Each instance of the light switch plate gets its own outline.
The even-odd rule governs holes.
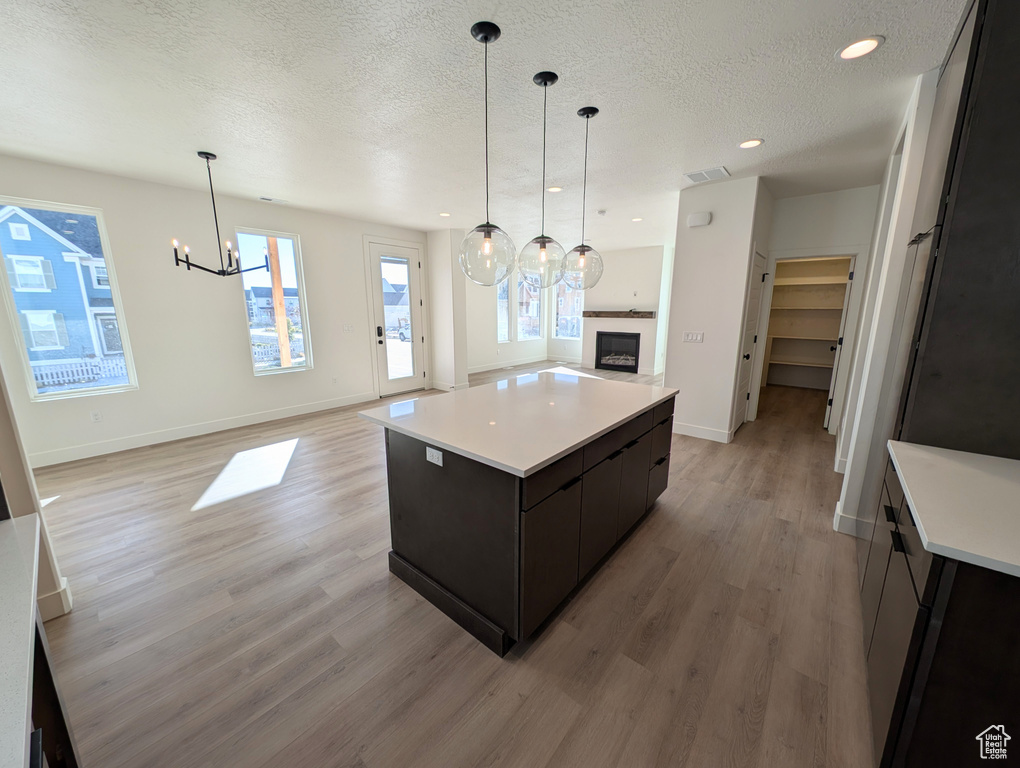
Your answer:
[[[684,332],[683,337],[683,341],[686,343],[703,343],[703,332]]]
[[[440,450],[426,446],[426,457],[427,461],[435,464],[441,467],[443,466],[443,455]]]

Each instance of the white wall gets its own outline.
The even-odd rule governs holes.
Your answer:
[[[314,369],[257,377],[253,376],[241,281],[188,271],[174,266],[169,241],[174,237],[190,244],[197,262],[218,261],[208,192],[171,187],[0,155],[0,176],[3,195],[102,208],[130,338],[140,387],[134,391],[30,403],[14,330],[5,312],[0,329],[0,362],[31,462],[39,466],[375,398],[372,358],[374,350],[365,277],[365,235],[372,235],[419,243],[424,251],[425,233],[282,206],[223,196],[217,198],[223,239],[232,239],[235,226],[291,232],[300,236]],[[103,421],[93,423],[90,410],[100,409]],[[352,324],[353,332],[343,333],[344,324]]]
[[[664,384],[680,389],[674,417],[674,432],[726,442],[732,439],[730,424],[733,407],[733,395],[740,352],[740,335],[750,264],[756,205],[760,183],[757,176],[691,187],[681,190],[669,317]],[[713,222],[706,227],[688,228],[685,222],[689,214],[704,211],[712,212]],[[704,343],[683,343],[684,331],[704,333]]]
[[[547,360],[547,338],[550,327],[547,308],[551,298],[551,290],[543,290],[542,323],[543,336],[539,339],[519,342],[513,341],[497,343],[496,287],[481,286],[467,280],[466,290],[467,351],[468,374],[509,366]],[[516,324],[517,271],[510,275],[511,324]]]
[[[586,292],[583,309],[593,311],[624,311],[632,309],[659,311],[663,273],[664,246],[654,246],[602,253],[605,271],[598,284]],[[659,324],[657,319],[631,319],[585,318],[583,322],[581,353],[581,362],[586,367],[593,368],[595,361],[595,339],[597,331],[640,333],[639,374],[661,374],[664,350],[660,352]]]
[[[874,509],[878,503],[886,456],[885,444],[893,429],[917,307],[907,311],[911,275],[914,266],[911,251],[907,245],[913,234],[913,222],[939,71],[934,70],[919,77],[907,109],[907,123],[897,186],[877,291],[874,317],[871,324],[861,378],[861,393],[852,422],[848,424],[852,431],[841,496],[834,517],[834,528],[845,532],[861,534],[857,520],[862,509]],[[914,295],[920,294],[920,285],[914,285]]]
[[[432,356],[431,380],[434,388],[447,390],[468,387],[466,291],[467,280],[459,266],[459,246],[465,235],[464,230],[441,230],[427,233],[429,258],[428,265],[428,291],[431,314]]]

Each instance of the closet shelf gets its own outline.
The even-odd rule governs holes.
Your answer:
[[[838,306],[805,306],[801,307],[799,306],[793,307],[777,306],[773,305],[771,309],[778,310],[825,310],[836,311],[842,313],[843,308],[842,305]]]
[[[817,285],[831,285],[846,284],[847,278],[823,277],[786,277],[788,278],[777,277],[774,281],[774,286]]]
[[[820,362],[799,361],[791,360],[784,360],[772,358],[768,361],[770,365],[781,365],[796,366],[818,368],[833,368],[833,362],[826,363]]]
[[[801,336],[778,334],[770,334],[770,338],[777,339],[796,339],[801,340],[824,341],[834,343],[838,341],[838,337],[823,337]]]

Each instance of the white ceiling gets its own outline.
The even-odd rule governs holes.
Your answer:
[[[196,149],[218,152],[213,174],[219,191],[246,197],[271,196],[305,207],[424,230],[474,226],[484,219],[482,159],[482,47],[468,36],[471,23],[485,18],[501,25],[504,36],[490,47],[492,221],[508,230],[519,246],[539,231],[541,90],[530,81],[534,72],[550,68],[562,77],[549,91],[549,181],[565,190],[549,197],[547,232],[570,249],[579,239],[583,121],[574,112],[588,103],[603,110],[591,123],[587,237],[601,250],[672,242],[682,172],[723,164],[736,176],[762,174],[777,197],[877,184],[916,75],[939,65],[967,0],[519,0],[515,2],[275,0],[5,0],[0,10],[4,39],[0,51],[0,152],[200,189],[206,180]],[[876,54],[853,63],[835,60],[837,47],[876,32],[889,40]],[[751,136],[766,138],[759,150],[739,150],[736,143]]]

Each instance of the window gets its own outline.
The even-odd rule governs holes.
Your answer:
[[[513,277],[511,275],[497,286],[497,342],[510,342],[510,315],[509,286]]]
[[[109,280],[106,266],[94,265],[91,268],[93,286],[96,288],[109,288]]]
[[[20,331],[21,353],[33,400],[75,396],[136,387],[134,371],[113,268],[99,210],[15,200],[0,200],[0,252],[3,256],[7,286],[2,292],[10,316]]]
[[[561,281],[554,288],[557,294],[554,335],[557,338],[580,339],[581,335],[583,296],[583,291],[571,289],[565,282]]]
[[[541,330],[541,290],[518,276],[518,302],[517,325],[517,341],[540,339],[542,335]]]
[[[23,323],[27,333],[30,351],[64,349],[68,344],[66,325],[62,314],[49,311],[24,311],[23,315],[24,319]]]
[[[56,288],[55,278],[51,261],[37,257],[12,255],[7,261],[8,273],[10,277],[13,289],[19,291],[50,291]]]
[[[238,250],[242,268],[247,269],[269,263],[269,271],[262,269],[241,273],[250,334],[250,345],[255,375],[290,370],[302,370],[311,368],[311,354],[300,260],[299,238],[295,235],[249,230],[237,232]]]

